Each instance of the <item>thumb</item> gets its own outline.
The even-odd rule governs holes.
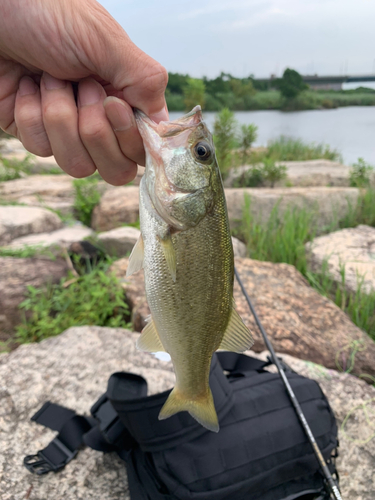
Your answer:
[[[95,73],[111,83],[116,90],[123,92],[124,100],[133,107],[139,108],[156,122],[169,119],[164,95],[168,80],[168,74],[165,68],[159,63],[146,54],[133,43],[123,29],[102,6],[92,0],[88,0],[89,4],[95,6],[90,12],[91,16],[90,26],[95,28],[95,42],[87,44],[87,42],[93,42],[92,38],[86,37],[81,41],[86,47],[85,54],[90,54],[87,66],[94,66]]]
[[[168,120],[168,113],[165,98],[165,91],[168,81],[168,74],[165,68],[160,64],[138,49],[140,53],[137,58],[133,76],[131,83],[123,88],[123,92],[124,100],[132,106],[140,109],[154,121],[157,123]]]

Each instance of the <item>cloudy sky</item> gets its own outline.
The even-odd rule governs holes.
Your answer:
[[[102,4],[123,27],[137,45],[165,66],[168,71],[186,73],[198,77],[205,75],[212,77],[224,71],[240,77],[253,74],[257,77],[268,76],[272,73],[280,75],[286,67],[291,67],[305,74],[363,74],[375,73],[375,0],[99,0]]]

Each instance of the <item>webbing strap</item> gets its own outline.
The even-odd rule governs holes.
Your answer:
[[[41,475],[51,471],[56,472],[62,468],[74,458],[83,442],[83,435],[89,431],[95,424],[94,419],[77,415],[71,410],[56,404],[46,402],[43,407],[30,419],[60,433],[51,441],[47,447],[33,455],[29,455],[24,458],[24,464],[29,471],[38,475]]]

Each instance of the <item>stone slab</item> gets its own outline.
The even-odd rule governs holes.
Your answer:
[[[52,231],[61,228],[63,224],[60,218],[54,213],[44,208],[36,207],[12,206],[2,205],[0,208],[0,246],[5,246],[13,240],[22,236],[48,231]]]
[[[284,213],[290,208],[305,209],[313,214],[313,220],[320,231],[325,227],[334,225],[348,213],[349,207],[355,206],[360,192],[357,188],[323,187],[314,187],[310,188],[302,187],[296,187],[292,188],[229,188],[225,189],[229,219],[232,227],[238,226],[243,218],[245,194],[250,197],[250,209],[254,219],[262,224],[266,224],[274,207],[278,205],[277,213],[279,218],[282,219]]]
[[[93,230],[80,224],[75,224],[77,225],[64,227],[56,231],[49,232],[30,235],[15,239],[11,243],[8,247],[9,248],[17,249],[27,247],[36,247],[48,248],[52,247],[67,248],[73,243],[84,239],[95,234]]]
[[[330,160],[320,159],[315,160],[301,161],[290,161],[276,162],[276,165],[284,165],[287,169],[287,178],[275,184],[277,186],[284,186],[289,183],[294,186],[309,187],[325,187],[323,186],[349,187],[349,176],[351,167]],[[251,170],[252,166],[246,165],[231,170],[225,181],[225,187],[232,187],[235,180],[245,172]]]
[[[138,186],[123,186],[119,187],[114,187],[107,190],[102,197],[99,204],[95,208],[93,212],[91,224],[96,231],[107,231],[123,225],[124,224],[135,223],[139,217],[139,190]]]
[[[101,247],[110,255],[121,257],[125,256],[127,253],[131,252],[133,248],[141,233],[140,233],[139,229],[133,227],[125,226],[103,232],[98,234],[97,237]]]
[[[45,447],[56,434],[30,421],[30,417],[48,400],[67,406],[82,414],[87,414],[91,405],[106,389],[107,380],[113,372],[122,371],[134,372],[147,378],[150,395],[171,388],[175,382],[171,363],[159,360],[150,354],[138,352],[134,346],[138,335],[126,330],[84,326],[70,329],[57,337],[45,340],[38,344],[23,345],[11,353],[0,355],[0,447],[3,459],[0,463],[0,499],[5,500],[19,500],[27,498],[31,500],[130,500],[125,466],[114,453],[105,454],[89,449],[82,449],[78,455],[62,472],[39,477],[29,473],[22,465],[23,457]],[[361,446],[355,440],[373,432],[360,410],[350,418],[344,432],[340,431],[340,455],[338,462],[343,498],[354,500],[373,500],[375,493],[375,439]],[[318,381],[327,395],[340,424],[348,413],[358,404],[366,403],[375,397],[375,388],[348,374],[343,374],[287,356],[286,361],[297,371]],[[369,402],[367,408],[371,416],[373,407]]]
[[[278,264],[247,259],[235,258],[235,264],[265,329],[273,342],[276,350],[332,368],[337,368],[336,359],[339,353],[342,365],[349,366],[351,354],[357,343],[359,348],[354,357],[354,373],[375,376],[375,342],[351,321],[347,315],[331,301],[317,292],[293,266],[286,264]],[[111,268],[122,281],[125,292],[132,309],[133,328],[139,332],[146,324],[146,319],[150,313],[145,294],[143,270],[125,279],[128,259],[123,258],[114,263]],[[264,349],[264,343],[236,279],[234,285],[234,296],[237,310],[253,334],[255,341],[253,349],[258,352]]]
[[[375,228],[364,225],[360,225],[356,227],[344,229],[325,235],[316,238],[311,242],[306,245],[308,253],[309,264],[312,270],[319,272],[322,268],[324,261],[328,263],[328,271],[336,282],[342,284],[341,268],[345,268],[345,288],[354,294],[357,290],[360,283],[361,289],[368,293],[375,290]]]

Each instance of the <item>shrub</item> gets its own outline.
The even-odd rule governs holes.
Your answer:
[[[238,177],[234,179],[233,183],[233,187],[259,187],[263,185],[264,181],[262,170],[262,167],[258,165],[255,165],[250,168],[246,170]]]
[[[214,125],[214,139],[218,164],[224,178],[225,177],[231,165],[232,155],[232,150],[235,146],[236,122],[234,115],[228,108],[224,108],[215,118]]]
[[[265,158],[264,163],[262,169],[262,175],[265,182],[270,183],[272,189],[275,183],[281,180],[286,178],[286,174],[287,170],[286,166],[282,165],[276,165],[275,161],[270,158]]]
[[[250,156],[250,149],[252,145],[255,141],[257,137],[257,133],[258,127],[252,123],[248,125],[241,125],[239,140],[241,157],[242,164],[246,164]]]
[[[92,214],[93,210],[100,200],[100,193],[97,188],[98,179],[95,175],[93,176],[82,179],[77,179],[73,181],[75,192],[74,210],[77,217],[81,222],[87,226],[90,226]]]
[[[66,329],[72,326],[91,325],[117,327],[128,327],[129,309],[124,299],[123,289],[115,275],[106,274],[110,261],[98,265],[92,272],[78,277],[72,275],[62,279],[61,284],[51,285],[46,289],[39,289],[29,286],[26,299],[20,304],[20,308],[27,312],[28,319],[24,318],[24,322],[16,328],[16,340],[21,343],[39,341],[45,338],[59,334]]]
[[[365,162],[363,158],[358,158],[357,163],[353,164],[352,168],[349,175],[350,186],[355,187],[363,188],[364,187],[368,187],[370,184],[370,176],[374,169],[373,167]]]

